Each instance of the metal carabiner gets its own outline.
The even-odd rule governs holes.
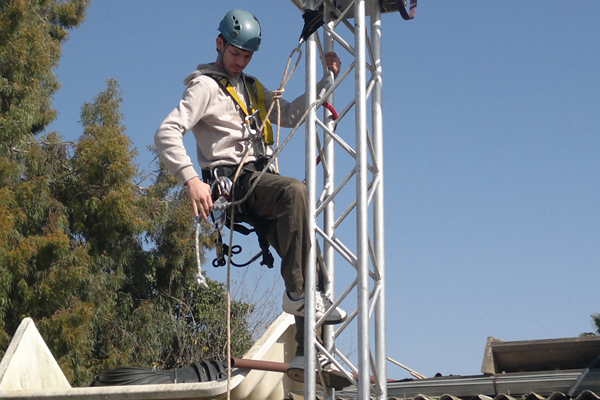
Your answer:
[[[211,191],[214,195],[215,192],[217,198],[221,197],[225,197],[226,200],[229,201],[231,200],[231,195],[233,184],[230,178],[224,176],[218,177],[218,169],[214,169],[214,177],[213,181],[211,185]]]
[[[248,115],[244,118],[244,122],[248,125],[251,136],[256,136],[260,133],[258,129],[260,125],[259,121],[257,117],[259,115],[260,111],[261,110],[257,109],[252,114]]]
[[[250,137],[253,146],[254,154],[257,159],[262,157],[266,155],[266,148],[264,138],[261,132],[259,131],[260,123],[259,119],[257,117],[261,111],[257,108],[252,114],[245,117],[244,121],[246,124]]]

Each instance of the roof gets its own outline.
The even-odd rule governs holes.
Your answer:
[[[515,399],[524,400],[600,400],[600,337],[581,337],[507,342],[494,338],[488,338],[482,365],[482,375],[466,376],[442,376],[424,379],[411,379],[389,382],[387,387],[389,399],[438,400],[511,400]],[[340,394],[340,398],[355,398],[355,391],[347,390]]]
[[[507,373],[491,375],[467,376],[457,376],[441,377],[418,380],[414,379],[404,381],[392,382],[388,384],[388,397],[395,398],[437,398],[446,397],[468,399],[481,396],[504,399],[508,396],[515,398],[525,397],[529,400],[551,396],[557,393],[567,394],[586,370],[579,370],[521,373]],[[574,397],[578,396],[585,391],[600,393],[600,370],[590,370],[579,384],[574,393]],[[529,397],[533,394],[537,395],[533,398]]]
[[[506,342],[492,337],[488,338],[481,372],[485,374],[493,374],[505,372],[543,371],[583,369],[589,366],[600,354],[600,336],[585,336],[583,337]]]
[[[448,376],[423,379],[408,379],[400,381],[389,382],[387,388],[388,399],[435,400],[568,400],[600,400],[600,370],[596,369],[588,371],[584,370],[559,371],[526,373],[509,373],[493,375],[463,376]],[[338,392],[337,399],[355,399],[358,392],[354,389]],[[571,398],[568,394],[582,376],[584,377],[576,388]]]
[[[600,400],[600,337],[511,342],[489,338],[481,371],[495,371],[472,376],[442,376],[424,379],[409,379],[398,381],[389,381],[387,388],[388,399],[439,400]],[[57,399],[73,398],[102,399],[140,399],[225,398],[226,382],[181,383],[174,385],[136,385],[124,387],[71,388],[31,320],[25,318],[0,364],[0,398]],[[232,377],[232,399],[246,400],[270,398],[301,397],[302,387],[291,381],[281,372],[252,371],[235,372]],[[244,357],[250,360],[288,361],[294,355],[290,345],[293,341],[295,330],[293,317],[283,313]],[[354,390],[336,391],[336,399],[355,399],[358,391]]]

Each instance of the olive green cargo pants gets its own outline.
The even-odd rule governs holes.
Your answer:
[[[236,213],[235,218],[237,222],[241,220],[250,224],[265,235],[269,243],[277,252],[281,259],[281,272],[287,292],[298,292],[304,290],[304,274],[310,248],[310,238],[308,212],[308,199],[305,185],[297,179],[283,176],[273,173],[265,173],[260,179],[257,185],[245,202],[241,204],[241,213]],[[234,194],[236,199],[243,198],[258,176],[260,172],[245,172],[238,180]]]

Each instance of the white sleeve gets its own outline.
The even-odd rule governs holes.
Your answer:
[[[183,183],[199,175],[193,167],[193,164],[185,149],[183,141],[183,136],[195,125],[200,121],[205,114],[207,106],[210,102],[210,90],[206,83],[199,78],[191,81],[184,93],[181,100],[178,105],[166,118],[161,124],[155,134],[155,143],[158,154],[168,171]]]

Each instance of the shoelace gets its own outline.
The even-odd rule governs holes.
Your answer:
[[[333,303],[330,298],[318,290],[316,292],[316,307],[317,311],[324,313],[333,305]]]
[[[319,353],[318,354],[318,361],[322,368],[323,368],[330,363],[329,359],[323,354]]]
[[[323,313],[326,311],[324,303],[324,299],[322,294],[321,292],[317,290],[316,293],[315,299],[316,301],[316,310]]]
[[[339,371],[339,370],[332,361],[329,360],[324,354],[320,353],[318,353],[318,361],[320,366],[323,371]]]

